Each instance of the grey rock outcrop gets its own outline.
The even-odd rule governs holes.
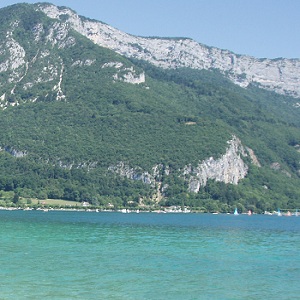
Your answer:
[[[249,148],[243,146],[240,140],[234,135],[231,140],[227,142],[228,146],[225,153],[220,158],[216,159],[212,157],[202,161],[196,166],[188,165],[177,172],[188,184],[188,191],[191,192],[198,193],[201,187],[204,187],[209,179],[232,184],[236,184],[248,174],[248,166],[242,159],[249,156],[252,163],[259,166],[258,160],[253,151]],[[121,162],[118,164],[110,167],[107,169],[121,176],[134,180],[139,180],[154,187],[159,186],[163,189],[167,189],[167,185],[162,185],[161,178],[162,172],[166,176],[170,175],[169,167],[161,165],[154,166],[151,173],[144,171],[139,167],[130,167],[127,163]]]
[[[150,184],[150,185],[154,186],[155,182],[155,178],[157,170],[157,166],[153,167],[152,170],[152,174],[146,171],[144,171],[139,167],[132,168],[127,164],[123,162],[121,162],[116,165],[112,166],[109,167],[108,170],[118,174],[123,177],[127,177],[129,179],[135,180],[139,180],[146,184]]]
[[[17,158],[21,158],[26,156],[27,155],[27,151],[23,151],[19,150],[16,149],[11,147],[5,146],[3,150],[0,146],[0,151],[4,150],[5,151],[13,156]]]
[[[244,178],[248,172],[248,167],[245,163],[242,158],[247,156],[245,149],[242,145],[240,140],[237,137],[233,136],[232,140],[228,141],[229,146],[225,154],[218,159],[211,157],[199,163],[195,168],[190,165],[186,166],[183,171],[183,174],[188,182],[190,192],[198,192],[201,187],[206,185],[208,179],[213,179],[221,182],[234,184],[238,184],[239,180]]]

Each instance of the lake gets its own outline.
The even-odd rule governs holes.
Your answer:
[[[295,217],[256,215],[239,215],[183,214],[131,213],[127,214],[110,212],[22,211],[0,211],[0,299],[157,299],[300,299],[300,217]]]

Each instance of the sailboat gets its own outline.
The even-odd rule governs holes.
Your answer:
[[[281,214],[280,209],[278,209],[277,215],[280,216],[282,216],[282,212]]]
[[[235,208],[234,215],[239,215],[237,208]]]

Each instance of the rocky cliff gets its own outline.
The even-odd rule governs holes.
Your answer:
[[[97,44],[103,47],[109,48],[122,55],[133,58],[144,60],[163,68],[170,68],[187,67],[197,69],[217,69],[235,83],[242,87],[246,87],[252,84],[258,85],[259,87],[295,97],[300,97],[300,59],[286,59],[282,58],[274,59],[258,59],[250,56],[238,55],[230,51],[206,46],[188,38],[169,39],[163,38],[148,38],[133,36],[123,32],[103,23],[78,16],[74,11],[66,8],[59,8],[53,5],[38,4],[37,8],[45,13],[50,17],[56,19],[61,19],[67,17],[66,21],[71,27]]]
[[[246,148],[242,145],[240,140],[235,136],[231,140],[227,142],[229,146],[226,150],[225,154],[218,159],[211,157],[201,162],[195,167],[191,165],[186,166],[183,171],[183,174],[186,180],[188,181],[189,191],[194,192],[198,192],[200,189],[200,187],[206,186],[207,180],[211,179],[225,183],[238,184],[239,180],[245,178],[248,172],[248,167],[242,158],[248,156]],[[257,164],[253,159],[251,162]]]
[[[42,17],[37,17],[32,26],[25,34],[30,37],[30,47],[27,42],[17,38],[23,21],[16,19],[5,28],[6,31],[0,40],[0,109],[5,109],[10,106],[17,106],[25,102],[34,102],[39,98],[50,98],[60,101],[67,101],[69,100],[63,88],[63,82],[67,73],[70,68],[80,72],[79,69],[95,66],[100,69],[108,69],[113,71],[111,78],[111,82],[121,81],[132,84],[139,84],[145,82],[145,73],[135,69],[133,65],[129,66],[117,61],[112,61],[101,63],[97,59],[90,57],[88,53],[83,53],[84,59],[72,61],[71,64],[66,66],[61,53],[77,46],[78,46],[78,39],[69,23],[61,22],[57,20],[53,20],[46,26]],[[54,10],[59,10],[54,6],[45,6]],[[26,93],[27,97],[20,97],[22,93]],[[66,10],[76,17],[70,10]],[[33,92],[34,89],[38,90],[38,93]]]
[[[259,162],[252,149],[243,146],[240,140],[234,135],[231,140],[226,143],[228,143],[228,147],[223,155],[217,159],[211,157],[198,163],[197,167],[190,164],[184,167],[183,170],[177,170],[180,177],[184,178],[188,185],[188,191],[191,192],[198,193],[201,187],[204,187],[209,179],[232,184],[237,184],[241,179],[245,178],[248,172],[248,166],[242,159],[249,156],[251,163],[257,166],[260,166]],[[168,176],[170,175],[169,167],[161,165],[154,166],[151,173],[145,171],[138,167],[132,167],[121,161],[118,165],[110,166],[109,170],[129,179],[135,180],[139,180],[154,187],[159,187],[162,191],[168,187],[161,182],[161,175]]]

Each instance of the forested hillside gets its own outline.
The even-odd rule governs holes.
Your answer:
[[[57,21],[35,10],[33,5],[14,5],[0,11],[1,24],[0,29],[0,104],[0,191],[12,191],[20,197],[31,197],[87,201],[94,205],[106,207],[110,202],[114,207],[135,206],[183,205],[195,207],[208,211],[230,212],[237,206],[241,212],[250,209],[258,212],[281,209],[295,209],[300,206],[299,172],[300,150],[299,112],[295,107],[296,99],[262,90],[255,86],[244,89],[232,83],[216,70],[195,70],[187,68],[162,69],[140,60],[130,60],[108,49],[102,48],[69,27],[63,20]],[[244,160],[246,176],[239,178],[237,185],[211,177],[194,193],[190,187],[191,178],[198,177],[187,170],[209,159],[217,164],[225,154],[234,136],[240,141],[245,153],[237,156]]]

